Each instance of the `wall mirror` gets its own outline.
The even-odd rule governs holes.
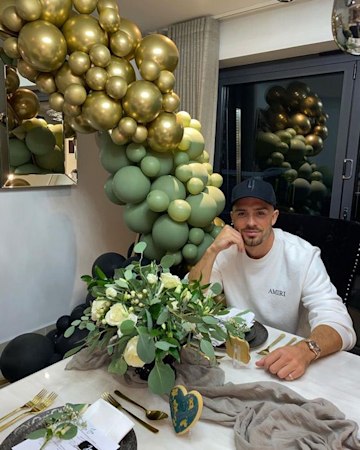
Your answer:
[[[62,113],[57,112],[49,107],[48,95],[38,90],[36,85],[19,75],[16,67],[0,61],[0,180],[1,188],[24,188],[74,185],[77,184],[77,144],[75,132],[64,122]]]

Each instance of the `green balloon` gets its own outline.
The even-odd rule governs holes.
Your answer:
[[[157,158],[160,164],[160,170],[157,176],[161,176],[171,174],[173,171],[174,166],[174,162],[173,157],[171,152],[163,153],[155,152],[151,150],[152,151],[148,151],[148,155]]]
[[[175,166],[183,165],[184,164],[188,164],[190,160],[189,155],[186,153],[188,152],[179,151],[174,153],[174,160]]]
[[[49,152],[53,150],[56,144],[56,139],[54,134],[46,127],[40,126],[41,127],[36,127],[27,132],[25,139],[26,144],[29,149],[33,154],[38,155],[44,155]]]
[[[204,227],[211,223],[217,214],[217,203],[209,194],[205,193],[201,193],[197,195],[191,195],[186,198],[186,201],[190,204],[191,208],[191,214],[187,222],[194,227]]]
[[[186,197],[186,190],[184,184],[175,177],[171,175],[165,175],[158,178],[152,183],[151,190],[160,190],[164,191],[167,195],[170,201],[172,201],[176,199],[180,199],[184,200]]]
[[[189,158],[190,159],[195,159],[201,155],[204,149],[205,145],[204,138],[200,131],[197,130],[191,127],[185,127],[184,129],[184,133],[183,138],[191,140],[190,141],[190,146],[188,150],[187,151]]]
[[[177,222],[184,222],[190,217],[191,211],[191,207],[188,202],[184,200],[178,199],[171,201],[168,208],[168,213],[171,219],[172,219]]]
[[[210,234],[212,238],[213,236],[214,240],[220,232],[221,232],[222,228],[221,226],[214,226],[214,227]]]
[[[181,223],[173,221],[166,213],[157,219],[153,226],[152,233],[152,237],[155,245],[167,251],[177,251],[184,246],[188,239],[189,232],[189,228],[186,222]]]
[[[216,173],[214,173],[210,175],[209,180],[209,184],[218,188],[219,188],[222,186],[223,182],[223,178],[220,174]]]
[[[125,203],[118,199],[114,193],[113,190],[112,186],[113,180],[113,176],[110,176],[105,183],[104,188],[105,193],[108,199],[113,203],[119,205],[124,205]]]
[[[198,251],[197,258],[195,262],[199,261],[207,249],[212,243],[214,240],[214,238],[209,234],[205,233],[204,239],[202,243],[198,246]]]
[[[145,156],[141,161],[141,162],[140,166],[142,171],[146,176],[150,177],[154,177],[158,176],[160,172],[161,166],[160,162],[158,158],[154,156]]]
[[[160,261],[163,256],[166,254],[165,250],[160,248],[156,245],[155,245],[151,234],[146,234],[148,235],[142,235],[139,241],[140,242],[144,242],[146,243],[146,247],[144,251],[144,256],[150,260],[155,260]]]
[[[129,160],[136,163],[140,162],[146,155],[146,150],[144,146],[140,144],[135,143],[131,143],[127,146],[126,150],[126,154]]]
[[[153,224],[158,217],[158,214],[150,209],[146,200],[138,204],[133,205],[131,204],[126,206],[124,212],[124,220],[129,229],[137,233],[146,234],[150,233],[152,229]]]
[[[100,160],[101,164],[106,171],[112,174],[114,174],[120,169],[127,166],[132,165],[126,155],[126,146],[118,145],[113,142],[108,132],[104,132],[98,133],[98,140],[100,151]]]
[[[189,239],[190,243],[197,245],[198,245],[203,241],[205,233],[203,229],[194,227],[195,228],[191,228],[189,232]]]
[[[199,178],[193,177],[191,178],[190,178],[186,185],[187,189],[187,190],[190,194],[195,195],[199,194],[203,191],[204,187],[205,187],[203,181]]]
[[[196,162],[188,164],[190,165],[187,166],[190,167],[192,173],[192,177],[195,177],[200,179],[203,181],[204,185],[207,185],[209,179],[209,175],[207,169],[205,165],[197,162]]]
[[[208,194],[215,200],[217,205],[216,216],[220,215],[223,210],[224,210],[226,202],[226,199],[224,193],[218,188],[214,186],[207,186],[204,191],[204,192]]]
[[[148,195],[146,200],[149,208],[151,210],[154,212],[162,212],[166,211],[169,205],[170,201],[168,196],[164,191],[158,190],[152,190]]]
[[[42,172],[42,170],[37,166],[33,164],[27,163],[29,164],[24,164],[20,166],[17,167],[14,171],[15,174],[23,175],[28,174],[41,174]]]
[[[186,260],[191,263],[192,262],[196,260],[198,253],[198,247],[195,245],[191,243],[187,243],[189,244],[185,244],[182,250],[182,254],[185,259]]]
[[[178,178],[181,182],[186,183],[193,177],[193,174],[191,168],[189,164],[184,164],[176,167],[175,174],[176,178]]]
[[[139,167],[135,166],[127,166],[118,170],[114,176],[112,187],[115,194],[120,200],[126,203],[140,203],[145,199],[150,190],[151,184],[149,179],[144,175]]]
[[[178,251],[174,252],[166,252],[166,255],[173,256],[174,258],[174,264],[172,265],[179,265],[182,261],[183,260],[182,253],[181,251]]]
[[[44,155],[37,155],[35,158],[37,165],[41,168],[46,170],[60,173],[64,173],[64,153],[59,147],[55,145],[54,149],[50,151]]]
[[[25,143],[16,138],[10,138],[9,141],[9,165],[16,167],[25,164],[31,160],[31,153]]]

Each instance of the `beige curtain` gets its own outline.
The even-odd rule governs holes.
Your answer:
[[[180,54],[179,64],[175,72],[176,82],[174,90],[180,97],[181,101],[180,108],[188,112],[193,119],[198,119],[202,125],[202,133],[205,139],[206,148],[212,161],[214,152],[218,84],[219,59],[219,21],[210,17],[203,17],[172,25],[168,29],[167,36],[176,43]]]

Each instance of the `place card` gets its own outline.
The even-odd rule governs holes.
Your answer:
[[[89,407],[82,416],[86,423],[86,427],[79,430],[77,434],[73,439],[69,440],[52,439],[46,446],[46,450],[72,450],[76,449],[85,450],[117,450],[121,439],[127,435],[129,431],[133,428],[134,424],[127,416],[104,400],[99,399]],[[40,439],[32,440],[28,439],[13,447],[13,450],[39,450],[44,440]]]

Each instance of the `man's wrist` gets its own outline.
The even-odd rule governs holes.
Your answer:
[[[320,357],[321,353],[321,349],[317,342],[315,340],[311,339],[306,339],[300,342],[305,344],[308,349],[314,356],[312,359],[312,361],[314,361]]]

